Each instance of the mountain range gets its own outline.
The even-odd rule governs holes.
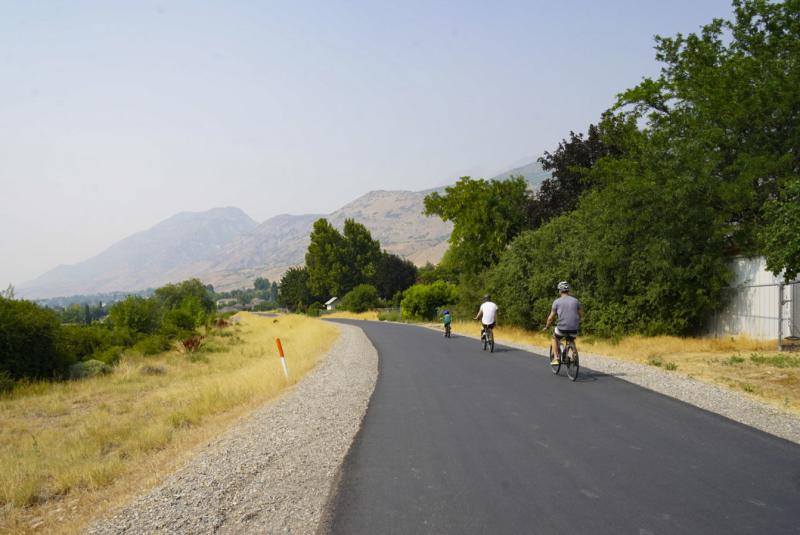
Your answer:
[[[422,214],[424,197],[433,190],[419,191],[371,191],[330,214],[278,215],[259,224],[237,207],[218,208],[196,213],[183,212],[169,218],[144,231],[125,238],[94,257],[73,265],[61,265],[17,288],[19,294],[28,299],[119,291],[136,291],[196,277],[221,291],[250,286],[257,276],[277,281],[288,268],[303,264],[313,222],[323,216],[340,229],[345,219],[352,218],[366,226],[384,249],[409,259],[418,265],[438,262],[446,250],[452,226],[436,217],[427,217]],[[493,178],[501,179],[513,175],[524,176],[535,189],[546,176],[536,162],[500,174]]]

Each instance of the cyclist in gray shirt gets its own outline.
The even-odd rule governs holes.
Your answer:
[[[552,309],[550,315],[548,316],[544,330],[548,329],[555,318],[558,317],[558,320],[551,343],[552,344],[553,364],[558,364],[560,361],[559,348],[559,340],[565,336],[577,336],[581,320],[583,316],[583,309],[581,303],[575,298],[569,295],[570,287],[569,283],[565,281],[561,281],[558,285],[560,297],[553,302]]]

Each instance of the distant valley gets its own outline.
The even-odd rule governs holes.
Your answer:
[[[120,241],[99,254],[77,264],[58,267],[17,288],[21,296],[31,299],[120,291],[136,291],[196,277],[221,291],[250,286],[257,276],[278,280],[287,269],[303,263],[313,221],[324,216],[340,229],[346,218],[352,218],[365,225],[385,249],[409,259],[418,265],[438,262],[446,250],[452,226],[435,217],[427,217],[422,214],[424,198],[430,191],[419,192],[403,191],[371,191],[330,214],[278,215],[259,224],[236,207],[217,208],[197,213],[181,213]],[[523,175],[533,187],[537,187],[546,175],[538,164],[534,163],[497,175],[498,179],[514,175]]]

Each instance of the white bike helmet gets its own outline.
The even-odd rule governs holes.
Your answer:
[[[566,281],[562,281],[558,283],[557,289],[561,292],[569,292],[570,290],[570,284]]]

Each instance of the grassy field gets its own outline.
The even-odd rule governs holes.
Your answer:
[[[262,317],[241,313],[241,322],[209,338],[205,350],[191,356],[174,351],[150,357],[127,353],[110,375],[61,383],[36,383],[23,386],[0,398],[0,533],[75,533],[94,516],[150,486],[181,464],[195,448],[224,430],[231,422],[273,397],[287,387],[273,339],[281,337],[293,384],[315,365],[336,339],[336,327],[302,316]]]
[[[338,311],[328,314],[327,313],[322,316],[324,318],[352,319],[361,320],[367,320],[378,321],[378,311],[368,311],[359,313],[355,313],[346,311]]]
[[[663,336],[653,337],[631,336],[615,342],[586,336],[578,339],[579,351],[599,354],[658,367],[703,381],[728,387],[794,413],[800,416],[800,353],[792,352],[777,353],[775,341],[755,340],[743,337],[711,338],[684,338]],[[528,331],[513,327],[499,327],[494,331],[497,343],[507,342],[547,347],[550,339],[545,333]],[[480,333],[478,322],[454,322],[453,332],[477,337]]]

